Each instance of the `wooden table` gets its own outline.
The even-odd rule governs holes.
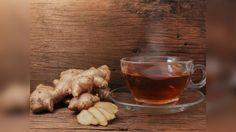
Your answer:
[[[59,77],[60,72],[72,68],[78,68],[85,69],[91,66],[97,67],[106,63],[111,68],[112,72],[110,86],[113,87],[123,86],[124,82],[122,79],[120,68],[120,58],[127,56],[154,55],[187,56],[194,59],[196,64],[205,64],[206,37],[205,22],[206,0],[187,0],[183,1],[169,0],[59,0],[32,0],[30,4],[31,18],[31,79],[31,92],[40,83],[51,85],[53,80]],[[166,131],[170,132],[177,131],[205,131],[206,127],[206,122],[205,105],[203,104],[197,108],[181,113],[169,115],[164,115],[154,116],[150,114],[139,114],[130,112],[120,109],[117,119],[111,122],[108,127],[81,126],[77,123],[75,115],[65,108],[56,110],[53,114],[49,113],[38,115],[30,115],[30,125],[31,131],[78,131],[103,131]]]
[[[30,114],[30,131],[35,132],[45,132],[43,131],[52,132],[59,132],[64,131],[62,132],[85,131],[144,131],[173,132],[177,131],[178,132],[199,132],[206,131],[206,122],[205,103],[202,103],[197,107],[191,110],[186,111],[181,113],[166,115],[156,115],[154,116],[150,114],[141,113],[139,114],[132,112],[127,111],[121,108],[118,113],[118,118],[110,122],[107,127],[97,126],[83,126],[77,123],[76,119],[76,115],[71,112],[65,108],[58,109],[53,113],[48,113],[36,115]]]

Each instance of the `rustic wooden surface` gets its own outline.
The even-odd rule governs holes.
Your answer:
[[[205,20],[206,0],[31,0],[30,8],[31,14],[31,88],[32,91],[38,83],[51,84],[52,80],[58,77],[61,71],[71,68],[88,68],[91,66],[99,66],[103,64],[110,65],[112,72],[112,79],[110,85],[112,88],[124,85],[120,70],[120,64],[119,60],[123,57],[142,55],[162,55],[185,56],[193,58],[196,63],[205,64],[206,37],[205,30]],[[205,131],[206,127],[206,121],[205,106],[204,104],[194,110],[190,110],[179,114],[169,115],[153,116],[149,114],[138,114],[127,112],[121,109],[117,120],[113,121],[108,127],[90,127],[78,125],[74,114],[65,109],[57,109],[54,114],[30,115],[30,125],[31,131],[65,131],[67,132],[76,130],[87,131],[101,131],[99,130],[109,131],[166,131],[170,132],[175,131]]]
[[[61,131],[65,132],[80,131],[141,131],[141,132],[145,131],[150,132],[150,131],[161,132],[202,132],[206,131],[206,122],[205,103],[202,104],[195,108],[181,113],[166,115],[153,115],[146,113],[139,113],[139,114],[122,109],[118,112],[118,116],[115,120],[110,122],[108,127],[96,126],[83,126],[77,123],[76,119],[76,115],[65,108],[60,109],[56,110],[52,115],[52,113],[42,114],[36,115],[30,114],[30,131],[35,132],[56,132]]]
[[[127,56],[146,55],[163,55],[186,56],[193,58],[196,63],[205,64],[205,12],[206,0],[31,0],[30,8],[31,16],[31,89],[34,89],[37,84],[42,83],[50,84],[53,79],[58,78],[59,73],[64,70],[71,68],[87,68],[91,66],[99,66],[103,64],[110,65],[112,72],[111,88],[116,87],[124,84],[121,76],[119,60],[123,57]]]

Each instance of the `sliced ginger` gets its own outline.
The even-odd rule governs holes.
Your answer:
[[[108,106],[112,107],[116,109],[118,109],[118,107],[114,104],[110,102],[101,102],[103,101],[96,103],[96,105],[104,106]]]
[[[87,110],[83,110],[80,112],[81,113],[77,115],[77,121],[82,124],[85,125],[98,125],[98,122],[96,118]]]
[[[92,122],[94,119],[95,118],[96,119],[99,125],[106,126],[108,125],[108,121],[109,121],[116,118],[115,114],[118,110],[118,107],[115,105],[111,103],[107,102],[97,102],[94,107],[90,107],[88,110],[83,110],[77,115],[77,119],[80,124],[85,125],[98,125],[95,123],[92,123]],[[96,105],[99,105],[99,107],[96,107]],[[87,115],[90,114],[92,115]]]
[[[113,120],[111,119],[115,119],[115,117],[116,117],[114,113],[111,113],[107,111],[102,108],[97,108],[105,117],[108,121]]]
[[[94,105],[94,106],[98,108],[102,108],[107,111],[111,113],[117,113],[118,111],[118,107],[115,105],[109,102],[99,102]]]
[[[96,118],[100,125],[105,126],[107,126],[108,122],[105,116],[95,107],[92,107],[87,110],[91,113],[92,113],[92,115]]]

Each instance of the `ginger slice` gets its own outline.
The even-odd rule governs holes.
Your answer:
[[[113,113],[111,113],[102,108],[98,108],[100,107],[96,108],[105,116],[108,121],[109,121],[116,118],[115,114]]]
[[[102,108],[107,111],[111,113],[115,113],[114,114],[118,112],[118,107],[115,105],[109,102],[99,102],[94,105],[94,106],[98,108]]]
[[[95,107],[92,107],[87,110],[96,118],[100,125],[105,126],[109,125],[108,124],[108,122],[105,116]]]
[[[115,119],[116,117],[115,113],[118,111],[118,107],[115,105],[109,102],[99,102],[95,104],[98,106],[95,106],[91,107],[87,110],[83,110],[78,114],[77,119],[80,124],[87,125],[91,125],[98,124],[103,126],[107,126],[108,125],[108,121]],[[93,117],[97,120],[97,123],[91,123],[92,117]],[[91,114],[93,116],[91,117],[90,115],[87,114]],[[88,116],[90,117],[87,117]],[[84,119],[81,119],[82,118]],[[88,118],[90,119],[87,119]]]
[[[85,125],[92,125],[90,124],[94,125],[98,125],[98,122],[96,118],[87,110],[82,110],[77,116],[77,120],[80,124]]]

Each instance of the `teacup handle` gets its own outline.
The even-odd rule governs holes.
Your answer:
[[[191,78],[190,80],[190,88],[192,88],[197,89],[195,88],[199,89],[205,86],[206,84],[206,70],[205,72],[206,67],[204,65],[198,64],[196,65],[194,65],[193,73],[197,70],[201,70],[202,72],[202,80],[200,82],[196,83],[193,82]]]

